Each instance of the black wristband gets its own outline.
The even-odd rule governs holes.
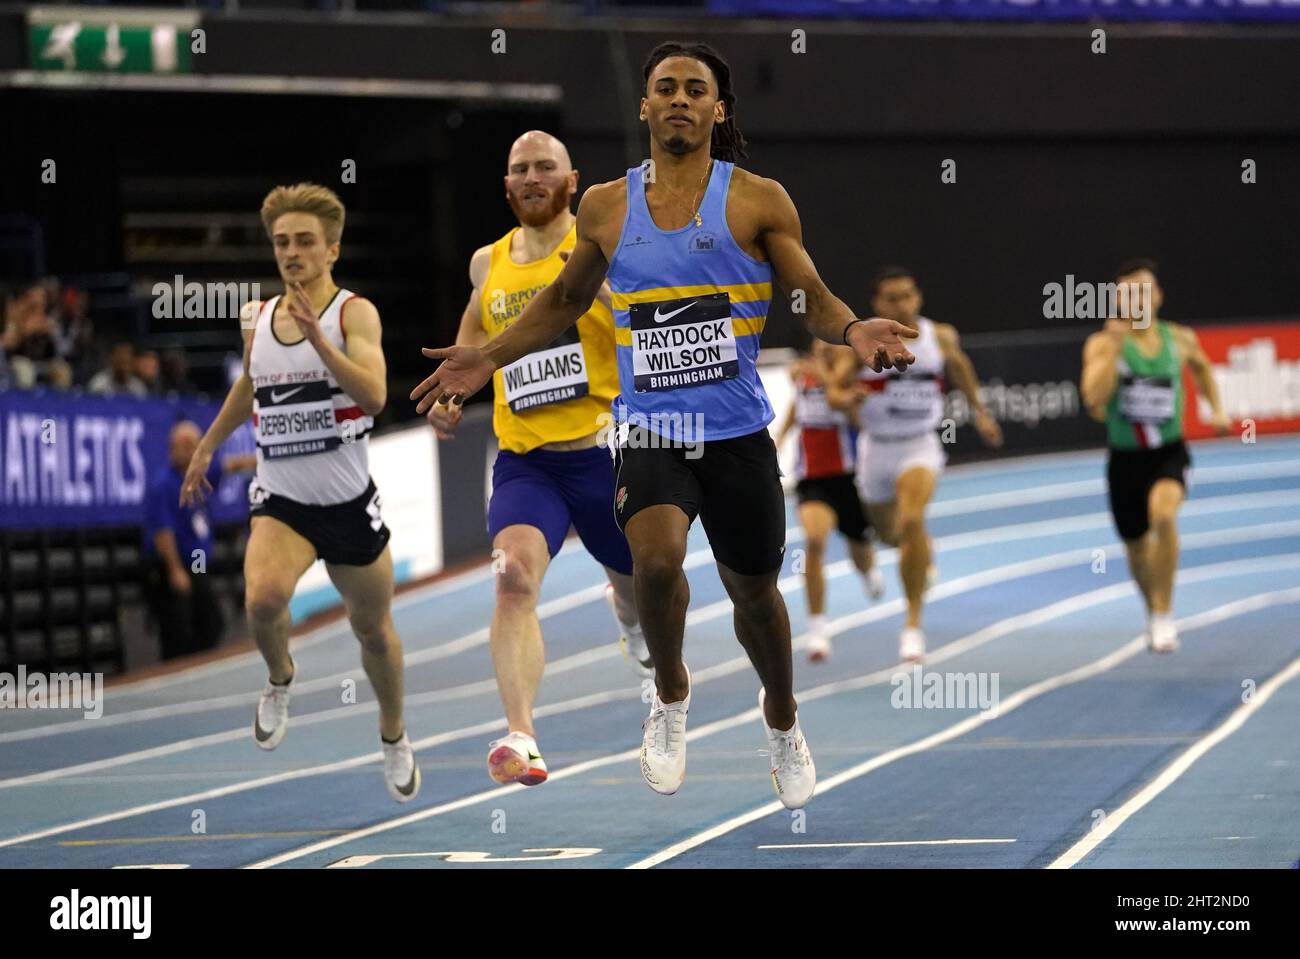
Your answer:
[[[848,346],[847,339],[847,334],[849,330],[854,324],[859,323],[866,322],[866,320],[861,318],[855,318],[846,325],[842,334],[842,339],[845,345]]]

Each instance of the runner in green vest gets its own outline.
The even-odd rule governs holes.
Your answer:
[[[1212,407],[1214,428],[1221,436],[1231,430],[1209,362],[1191,328],[1157,319],[1163,297],[1153,260],[1130,260],[1117,270],[1121,309],[1130,319],[1112,318],[1085,342],[1081,394],[1091,416],[1106,424],[1110,451],[1107,474],[1111,512],[1127,551],[1130,568],[1148,609],[1147,642],[1153,652],[1172,652],[1178,648],[1177,631],[1171,611],[1173,583],[1178,561],[1177,512],[1183,499],[1190,458],[1183,437],[1184,405],[1183,368],[1189,367],[1197,389]]]

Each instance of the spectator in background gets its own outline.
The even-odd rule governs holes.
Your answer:
[[[6,310],[5,348],[14,386],[24,388],[43,386],[65,389],[72,385],[72,370],[58,355],[53,321],[48,309],[48,290],[45,283],[34,283],[23,289]]]
[[[162,351],[160,359],[160,388],[164,393],[175,392],[188,394],[199,392],[190,375],[188,359],[183,349],[179,347],[168,347]]]
[[[94,360],[93,324],[89,315],[89,300],[86,292],[74,287],[65,287],[57,299],[57,305],[54,315],[55,336],[60,357],[69,364],[77,377],[84,380],[91,372],[86,366]]]
[[[133,345],[127,341],[120,341],[113,344],[109,353],[106,367],[92,377],[87,386],[88,393],[105,396],[132,395],[143,398],[149,394],[144,384],[135,374],[135,353]]]
[[[169,465],[153,479],[146,495],[142,550],[145,573],[145,591],[158,626],[162,657],[166,659],[216,647],[224,633],[225,620],[206,572],[213,555],[214,536],[205,504],[188,507],[179,505],[181,484],[201,435],[196,424],[187,420],[176,423],[169,436]],[[208,473],[209,482],[216,486],[223,472],[255,469],[255,454],[228,457],[220,463],[215,458]]]
[[[157,395],[161,394],[159,354],[153,350],[142,350],[135,356],[135,372],[137,377],[144,385],[149,395]]]

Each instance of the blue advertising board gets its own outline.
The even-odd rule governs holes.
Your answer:
[[[1013,20],[1042,21],[1073,20],[1259,22],[1300,20],[1300,0],[708,0],[709,11],[715,15],[805,17],[830,17],[852,19]]]
[[[168,436],[177,421],[190,418],[205,430],[219,410],[220,403],[187,397],[167,398],[102,397],[50,391],[0,390],[0,527],[15,529],[67,528],[139,525],[143,519],[145,493],[154,475],[168,467]],[[210,514],[214,523],[246,520],[248,475],[225,474],[211,497]],[[256,450],[250,423],[242,425],[218,451],[219,458]]]

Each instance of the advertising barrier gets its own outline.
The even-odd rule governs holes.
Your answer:
[[[0,390],[0,527],[21,529],[129,526],[142,523],[145,493],[152,478],[167,466],[168,435],[174,423],[188,418],[205,430],[219,410],[220,403],[185,397],[172,399],[92,396],[76,393]],[[247,518],[247,476],[227,474],[214,492],[211,512],[214,523],[238,521]],[[218,450],[219,457],[254,451],[252,427],[244,425]]]
[[[1196,326],[1195,330],[1203,348],[1213,365],[1214,374],[1226,412],[1239,429],[1249,420],[1257,433],[1300,432],[1300,320],[1291,322]],[[1208,405],[1200,398],[1186,404],[1185,435],[1193,439],[1213,436]],[[1186,395],[1191,398],[1194,388],[1190,374],[1186,374]]]

